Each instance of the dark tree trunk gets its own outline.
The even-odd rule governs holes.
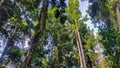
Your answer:
[[[43,30],[43,28],[45,21],[47,10],[47,4],[48,6],[47,2],[48,4],[48,0],[43,0],[43,4],[42,8],[39,22],[38,27],[38,28],[34,37],[32,40],[32,42],[29,50],[23,63],[21,66],[21,68],[28,68],[28,66],[32,57],[32,53],[34,49],[36,44],[38,43],[41,31]]]

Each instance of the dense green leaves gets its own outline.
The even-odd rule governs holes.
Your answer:
[[[107,63],[106,66],[106,67],[111,68],[115,67],[116,68],[120,67],[119,65],[120,63],[118,62],[120,55],[118,55],[120,52],[118,51],[120,47],[120,43],[118,43],[120,40],[118,40],[118,38],[120,39],[120,32],[118,31],[119,25],[118,19],[116,13],[117,15],[116,6],[119,2],[120,1],[116,2],[115,0],[98,0],[98,2],[92,2],[92,5],[90,7],[89,11],[88,11],[90,15],[92,20],[93,20],[94,23],[99,23],[98,26],[99,30],[99,34],[101,37],[99,41],[99,42],[103,44],[105,54],[104,52],[104,54],[106,57],[105,56],[106,60],[107,61],[103,61]],[[95,6],[96,5],[98,6]]]
[[[115,2],[114,0],[90,0],[88,1],[92,4],[87,8],[89,8],[87,12],[88,12],[94,25],[98,27],[98,34],[94,36],[94,31],[89,28],[92,26],[88,27],[84,22],[90,19],[86,18],[88,17],[82,18],[81,12],[82,11],[78,10],[81,5],[78,3],[82,1],[76,0],[67,0],[69,1],[63,0],[49,0],[46,18],[44,23],[42,32],[37,35],[40,37],[35,37],[34,41],[39,43],[35,43],[35,48],[30,52],[34,53],[32,54],[32,58],[29,63],[29,68],[78,68],[80,67],[79,52],[76,41],[76,38],[75,29],[78,29],[78,33],[80,33],[81,41],[85,57],[85,60],[87,68],[119,68],[120,66],[120,62],[118,62],[120,59],[120,33],[118,30],[119,25],[118,24],[117,20],[117,16],[115,8],[116,7]],[[0,36],[0,48],[4,48],[2,53],[0,53],[1,54],[3,54],[2,61],[0,58],[1,64],[0,63],[0,68],[7,68],[11,66],[17,68],[21,67],[22,64],[30,47],[33,40],[34,35],[35,36],[38,29],[40,20],[43,16],[40,17],[42,8],[42,1],[45,1],[43,0],[3,0],[3,2],[0,2]],[[120,7],[119,2],[120,4],[120,1],[118,1],[118,7]],[[96,48],[99,44],[98,51]],[[102,48],[103,52],[99,52]],[[5,45],[1,40],[4,40]]]

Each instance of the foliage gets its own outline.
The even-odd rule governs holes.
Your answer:
[[[99,25],[97,25],[99,29],[99,35],[102,36],[99,41],[99,42],[103,44],[105,53],[104,55],[106,56],[105,59],[106,57],[106,61],[105,61],[107,64],[106,63],[107,67],[111,68],[115,67],[116,68],[120,67],[119,64],[118,60],[120,56],[119,54],[118,56],[119,51],[118,51],[120,47],[120,43],[118,43],[120,40],[118,40],[119,36],[120,36],[120,32],[118,30],[118,26],[119,28],[118,22],[116,18],[117,18],[115,6],[116,2],[115,4],[115,0],[98,0],[98,2],[92,2],[92,4],[89,9],[88,12],[90,15],[93,22],[94,23]]]
[[[115,4],[114,0],[88,0],[91,4],[89,7],[88,11],[87,11],[91,18],[93,24],[98,28],[99,28],[97,36],[94,35],[94,31],[89,28],[84,22],[88,20],[87,16],[86,18],[81,18],[81,12],[82,11],[78,10],[81,5],[79,4],[79,0],[68,0],[68,4],[66,0],[49,0],[47,14],[45,22],[45,25],[43,25],[43,29],[41,33],[39,38],[37,38],[37,42],[39,42],[35,44],[35,49],[32,50],[33,54],[29,64],[29,68],[79,68],[80,64],[79,55],[78,56],[79,51],[76,43],[75,29],[77,29],[80,34],[81,39],[83,47],[85,57],[85,61],[87,65],[87,68],[96,68],[94,67],[103,68],[119,68],[120,66],[118,60],[120,60],[120,50],[120,33],[118,30],[119,25],[118,25],[117,21],[117,17],[115,8]],[[41,12],[42,0],[3,0],[3,2],[0,2],[0,35],[3,36],[7,42],[5,40],[5,45],[2,43],[1,45],[1,40],[0,38],[0,43],[1,47],[0,48],[5,48],[2,50],[4,50],[2,54],[4,54],[2,63],[0,64],[0,68],[8,68],[10,64],[11,65],[16,68],[19,68],[23,62],[27,52],[28,52],[32,42],[33,38],[35,35],[37,31],[39,24]],[[95,48],[98,44],[102,44],[103,53],[94,53],[96,52]],[[100,60],[98,59],[101,55],[103,56]],[[117,2],[120,3],[120,1]],[[26,48],[24,47],[27,46]]]

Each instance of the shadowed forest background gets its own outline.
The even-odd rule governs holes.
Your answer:
[[[0,0],[0,68],[120,68],[120,0]],[[88,2],[89,6],[87,8],[86,13],[88,14],[84,14],[79,8],[83,6],[84,7],[85,6],[80,4],[84,2]],[[91,29],[92,25],[94,25],[93,29]]]

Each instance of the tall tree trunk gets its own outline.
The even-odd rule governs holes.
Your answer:
[[[120,12],[118,4],[118,0],[115,0],[115,7],[116,5],[115,9],[116,7],[116,12],[118,25],[119,30],[120,32]]]
[[[23,63],[21,66],[21,68],[28,68],[28,66],[30,62],[32,55],[33,49],[34,51],[35,46],[38,42],[40,35],[41,31],[42,31],[45,20],[47,11],[47,7],[48,3],[47,5],[48,1],[49,0],[43,0],[42,10],[41,11],[40,20],[38,26],[38,28],[34,37],[32,40],[32,42],[29,50]]]
[[[78,51],[79,53],[79,58],[80,64],[80,68],[83,68],[82,56],[80,48],[79,42],[78,38],[79,40],[77,30],[75,30],[76,39]]]
[[[81,40],[80,35],[78,29],[78,28],[75,29],[76,39],[77,45],[79,53],[80,64],[80,68],[86,68],[86,63],[84,55],[84,53]]]
[[[0,58],[0,63],[3,63],[1,62],[5,59],[5,55],[8,54],[11,48],[14,44],[14,41],[13,40],[15,36],[17,30],[17,26],[15,26],[15,28],[12,34],[12,35],[8,40],[3,52]]]

